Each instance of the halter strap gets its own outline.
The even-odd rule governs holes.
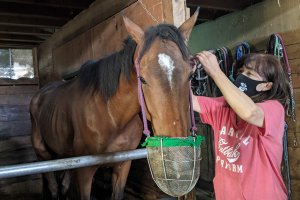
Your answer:
[[[148,125],[146,117],[145,107],[145,103],[143,94],[141,81],[140,78],[140,66],[138,61],[139,57],[139,53],[135,61],[135,66],[137,75],[138,89],[138,97],[141,109],[143,121],[143,124],[144,128],[143,133],[148,137],[150,136],[150,132],[148,128]]]

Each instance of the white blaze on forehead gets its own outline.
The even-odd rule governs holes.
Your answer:
[[[170,84],[171,88],[172,87],[172,83],[171,85],[173,71],[175,67],[174,64],[174,62],[170,56],[166,54],[162,53],[161,53],[159,54],[158,55],[158,62],[162,69],[166,72],[168,80],[169,80]]]

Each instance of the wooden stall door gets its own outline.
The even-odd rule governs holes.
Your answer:
[[[36,161],[36,157],[31,145],[30,137],[31,129],[31,125],[29,111],[29,103],[32,96],[38,89],[38,85],[1,85],[0,88],[0,166]],[[34,175],[30,176],[6,179],[0,179],[0,199],[6,200],[21,199],[40,199],[41,189],[40,175]]]

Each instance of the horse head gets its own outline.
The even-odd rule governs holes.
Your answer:
[[[158,136],[185,137],[190,135],[190,118],[189,101],[190,81],[193,71],[189,61],[190,55],[186,44],[197,17],[198,11],[192,17],[187,20],[178,28],[172,25],[162,24],[156,26],[150,27],[147,31],[143,31],[139,26],[124,16],[124,21],[128,32],[137,44],[137,48],[135,57],[139,68],[139,78],[142,84],[142,91],[145,101],[145,107],[147,119],[152,122],[152,127],[154,134]]]

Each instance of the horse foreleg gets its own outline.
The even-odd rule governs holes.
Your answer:
[[[178,200],[196,200],[195,189],[193,189],[193,190],[186,194],[186,195],[179,197],[178,196]]]
[[[112,180],[112,184],[113,188],[112,195],[111,199],[116,200],[118,200],[123,199],[125,186],[130,168],[131,164],[131,161],[127,161],[116,165],[116,166],[113,167]]]
[[[46,173],[43,173],[42,175],[44,180],[43,183],[43,193],[44,199],[49,199],[48,194],[46,194],[50,192],[51,196],[51,199],[57,199],[58,197],[58,186],[54,172],[50,172]],[[45,150],[37,149],[35,148],[36,153],[39,160],[50,160],[51,157],[49,153]],[[47,190],[48,188],[48,192]]]
[[[47,150],[40,134],[34,126],[33,127],[32,140],[32,144],[36,154],[39,160],[49,160],[53,157],[52,156]],[[43,179],[48,182],[46,183],[44,182],[43,184],[48,184],[48,189],[50,191],[52,200],[53,199],[57,199],[58,195],[58,184],[57,184],[55,176],[53,172],[48,172],[50,173],[44,173],[43,175]],[[43,191],[44,195],[48,192],[44,191],[47,189],[44,185],[43,187]],[[47,197],[45,196],[46,199]]]
[[[68,170],[63,172],[60,175],[60,184],[61,182],[60,190],[60,194],[59,199],[63,199],[66,198],[67,193],[70,187],[71,179],[71,172]]]
[[[43,184],[43,199],[47,200],[51,199],[55,200],[58,199],[58,185],[56,181],[55,176],[53,172],[49,172],[51,173],[44,173],[43,176],[44,181]],[[49,191],[51,196],[49,199]]]
[[[80,199],[83,200],[90,200],[90,196],[91,190],[92,185],[93,177],[97,169],[98,168],[94,166],[92,167],[87,167],[79,169],[78,168],[75,172],[78,185],[78,187],[80,194]]]

